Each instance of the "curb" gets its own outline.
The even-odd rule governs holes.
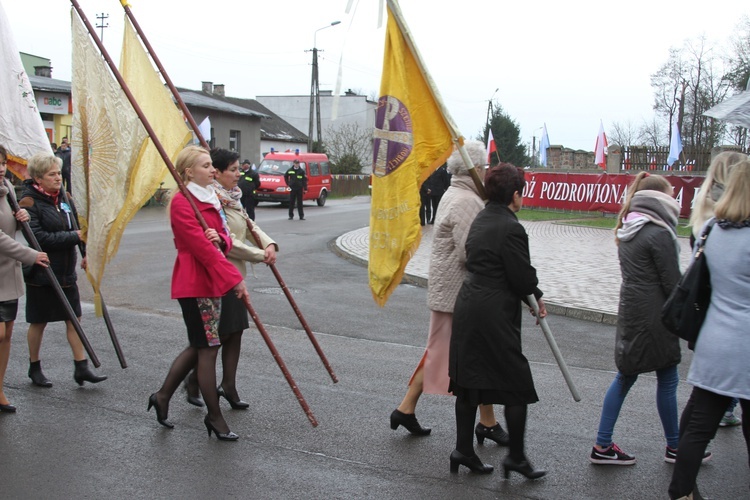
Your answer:
[[[572,307],[547,301],[546,305],[549,313],[581,320],[615,326],[618,318],[616,314],[591,309]],[[332,252],[343,259],[364,267],[368,267],[368,260],[352,254],[342,249],[337,243],[343,235],[329,241],[327,245]],[[421,276],[412,275],[405,273],[402,279],[401,283],[414,285],[427,289],[428,279]]]

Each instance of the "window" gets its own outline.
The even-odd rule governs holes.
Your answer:
[[[209,144],[209,148],[213,149],[215,146],[216,141],[215,140],[215,132],[213,126],[210,130],[210,135],[211,137],[209,141],[208,142]]]
[[[230,130],[229,143],[229,151],[240,152],[240,131],[236,130]]]
[[[312,162],[309,164],[310,168],[310,175],[312,176],[316,176],[320,175],[319,168],[319,166],[317,162]]]
[[[321,162],[321,174],[324,175],[330,175],[330,171],[329,162]]]

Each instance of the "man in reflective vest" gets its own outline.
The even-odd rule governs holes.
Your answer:
[[[259,174],[251,168],[251,163],[247,159],[242,162],[242,174],[239,180],[238,185],[242,192],[241,202],[251,220],[255,220],[255,208],[256,204],[255,197],[255,192],[260,186],[260,181]]]
[[[297,205],[299,217],[300,220],[305,220],[304,216],[303,201],[303,195],[307,190],[307,177],[304,168],[301,167],[298,159],[295,159],[291,168],[284,175],[287,185],[290,189],[289,214],[289,220],[293,220],[295,204]]]

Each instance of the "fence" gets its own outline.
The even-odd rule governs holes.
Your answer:
[[[331,190],[333,196],[340,197],[347,197],[361,195],[370,195],[370,175],[360,174],[350,175],[340,174],[336,174],[332,176]]]
[[[679,160],[672,165],[668,165],[669,147],[660,147],[656,148],[637,146],[622,147],[622,155],[620,167],[621,172],[631,170],[637,171],[644,170],[650,171],[659,170],[674,172],[684,172],[705,173],[711,163],[711,150],[703,148],[684,148]]]

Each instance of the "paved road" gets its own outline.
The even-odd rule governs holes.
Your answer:
[[[531,483],[514,476],[506,482],[498,472],[487,476],[448,473],[448,456],[453,447],[455,430],[451,398],[425,395],[417,411],[422,422],[433,427],[432,436],[414,439],[401,429],[392,432],[386,419],[403,395],[408,378],[423,349],[428,324],[424,288],[409,284],[399,286],[385,308],[375,306],[366,283],[366,269],[331,252],[337,237],[368,225],[369,200],[356,198],[351,200],[330,200],[325,208],[309,207],[306,221],[286,221],[286,210],[262,204],[258,213],[260,225],[282,245],[279,268],[341,381],[333,385],[268,270],[260,266],[248,281],[256,308],[321,425],[311,427],[254,328],[246,332],[238,382],[243,398],[253,404],[248,411],[232,411],[224,404],[226,419],[241,441],[227,444],[207,437],[202,423],[203,411],[185,404],[182,390],[175,395],[169,413],[177,428],[164,430],[145,409],[148,394],[157,389],[172,359],[186,343],[178,305],[169,299],[169,275],[174,252],[163,210],[143,210],[128,227],[118,255],[108,268],[104,292],[130,366],[120,370],[100,320],[94,317],[87,285],[83,284],[85,328],[110,380],[80,388],[72,381],[72,359],[59,325],[49,325],[42,351],[45,373],[56,385],[50,389],[34,388],[28,381],[23,313],[17,322],[5,392],[19,408],[18,414],[0,414],[0,489],[2,498],[446,498],[663,499],[672,468],[661,460],[664,446],[654,404],[655,378],[644,375],[630,393],[616,430],[617,441],[640,460],[634,467],[606,468],[591,466],[586,459],[594,437],[603,394],[612,378],[612,326],[563,316],[548,318],[584,399],[573,403],[538,328],[526,317],[524,347],[531,364],[541,401],[531,406],[526,451],[535,464],[550,470],[548,478]],[[716,458],[702,469],[702,490],[713,498],[747,498],[750,477],[740,429],[722,429],[712,448]],[[499,466],[506,451],[491,444],[476,448],[485,461]],[[691,388],[681,383],[678,395],[682,407]],[[690,359],[687,351],[680,369],[683,378]]]

